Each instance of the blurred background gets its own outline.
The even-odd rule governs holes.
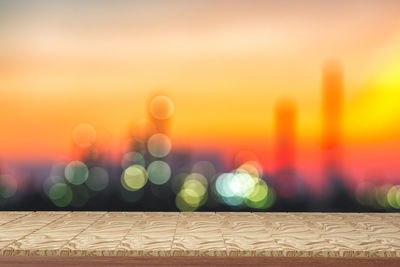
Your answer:
[[[175,0],[119,1],[20,1],[2,0],[0,4],[0,209],[8,210],[240,211],[400,211],[400,2],[395,0],[281,1],[181,1]]]

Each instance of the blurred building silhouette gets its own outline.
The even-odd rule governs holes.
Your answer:
[[[276,103],[274,117],[275,115],[275,178],[275,184],[278,197],[285,198],[293,198],[297,193],[297,187],[295,165],[295,154],[296,132],[297,109],[295,103],[290,99],[282,99]]]
[[[343,68],[341,63],[336,60],[327,60],[323,66],[322,89],[322,145],[324,149],[324,167],[327,172],[332,173],[338,173],[341,169],[341,154],[342,128],[343,104],[344,93],[343,78]]]
[[[354,209],[357,205],[346,180],[342,164],[342,146],[343,130],[342,125],[344,105],[344,94],[343,67],[340,61],[331,59],[325,62],[323,67],[322,88],[322,135],[323,159],[323,168],[326,179],[324,189],[325,203],[322,203],[327,210],[333,209],[350,210]]]
[[[275,111],[275,123],[276,139],[275,152],[276,170],[294,170],[295,166],[295,147],[296,131],[297,109],[295,104],[292,100],[288,99],[282,99],[276,104]]]
[[[292,210],[294,201],[298,207],[303,207],[307,205],[309,196],[304,183],[296,169],[296,151],[297,108],[296,104],[293,100],[285,98],[280,100],[276,103],[274,116],[275,124],[275,171],[272,185],[275,189],[277,196],[277,206],[285,210]]]

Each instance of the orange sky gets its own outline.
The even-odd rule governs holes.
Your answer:
[[[273,111],[275,102],[282,97],[291,97],[298,106],[298,135],[305,161],[318,142],[321,114],[321,68],[325,58],[336,57],[343,62],[345,73],[345,133],[352,155],[359,155],[360,147],[375,146],[375,142],[395,143],[398,138],[399,109],[395,98],[399,99],[400,37],[400,3],[396,1],[336,1],[332,3],[315,1],[267,3],[263,1],[246,2],[226,1],[147,1],[143,3],[118,2],[111,5],[106,2],[85,4],[74,1],[40,1],[23,5],[5,1],[0,6],[3,13],[0,29],[0,123],[1,127],[0,156],[4,158],[35,158],[67,155],[71,148],[71,132],[76,125],[83,122],[92,124],[97,130],[98,142],[113,146],[119,146],[132,124],[146,116],[146,104],[153,92],[164,92],[172,97],[176,108],[170,129],[175,145],[199,147],[205,144],[229,148],[251,147],[265,152],[273,142]]]

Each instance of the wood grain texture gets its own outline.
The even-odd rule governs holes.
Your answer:
[[[77,257],[96,256],[109,257],[113,256],[128,257],[191,257],[195,256],[210,257],[249,257],[270,257],[363,258],[385,258],[400,259],[400,214],[396,213],[251,213],[208,212],[198,213],[126,212],[0,212],[0,256],[73,256]]]
[[[134,223],[129,231],[121,241],[120,245],[116,248],[116,254],[122,256],[169,256],[171,253],[171,249],[176,231],[179,213],[170,212],[170,213],[154,212],[152,213],[141,213],[141,217]]]
[[[393,267],[399,266],[400,262],[399,258],[354,258],[348,257],[336,258],[330,257],[326,258],[320,257],[256,257],[202,256],[171,256],[167,257],[151,256],[127,257],[111,256],[94,257],[92,256],[77,256],[73,257],[63,256],[54,257],[44,256],[27,257],[19,256],[4,256],[0,258],[0,266],[5,266],[9,267],[16,266],[35,266],[42,267],[65,266],[83,266],[87,267],[110,266],[198,266],[256,266],[290,267],[294,266],[299,267],[322,266],[326,267],[330,266],[351,267],[357,266],[368,267],[376,266]]]

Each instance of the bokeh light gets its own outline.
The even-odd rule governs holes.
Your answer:
[[[228,198],[229,197],[233,197],[234,195],[232,191],[228,185],[229,185],[229,181],[233,178],[234,174],[232,173],[224,173],[220,175],[219,175],[216,181],[215,185],[217,193],[222,197]]]
[[[267,209],[273,205],[276,199],[274,191],[269,187],[265,181],[256,175],[259,174],[258,165],[251,161],[243,164],[233,172],[220,174],[215,181],[213,189],[219,200],[223,203],[230,206],[246,206],[253,209]]]
[[[71,189],[67,184],[63,183],[56,183],[51,187],[49,191],[49,195],[48,195],[52,202],[58,207],[65,207],[69,205],[71,203],[73,195]]]
[[[268,186],[263,181],[259,180],[251,194],[247,196],[247,198],[249,201],[257,203],[265,199],[268,193]]]
[[[253,192],[249,195],[245,201],[245,203],[248,207],[258,209],[266,209],[270,207],[275,201],[275,194],[272,189],[268,187],[266,183],[263,180],[259,179],[258,180],[257,184],[256,184]]]
[[[240,173],[235,173],[235,174],[229,183],[230,190],[232,190],[233,194],[240,197],[245,198],[250,195],[253,191],[254,189],[255,183],[252,177],[247,173],[243,173],[239,172]]]
[[[261,166],[258,162],[254,161],[248,161],[238,167],[237,171],[240,170],[244,171],[248,173],[253,176],[260,177],[262,177],[263,173],[263,170]]]
[[[390,206],[387,199],[387,194],[392,185],[388,184],[386,184],[378,187],[375,192],[375,197],[376,201],[381,208],[385,209],[390,208]]]
[[[124,170],[124,171],[121,178],[121,183],[126,190],[131,191],[135,191],[140,189],[144,187],[147,182],[148,178],[148,176],[146,170],[140,165],[135,164],[131,166]]]
[[[166,162],[158,160],[153,162],[148,166],[147,170],[149,178],[150,181],[154,184],[160,185],[166,183],[169,179],[171,175],[171,171],[170,166]]]
[[[357,185],[355,192],[355,195],[358,202],[362,205],[369,208],[390,210],[393,209],[400,209],[400,185],[383,184],[378,186],[368,182],[362,182]]]
[[[184,182],[180,191],[176,197],[176,204],[179,210],[184,211],[191,211],[195,210],[201,206],[206,202],[208,194],[207,192],[208,184],[207,179],[203,175],[196,173],[192,173],[186,177]]]
[[[95,128],[91,125],[86,123],[81,123],[74,127],[73,131],[72,132],[72,138],[76,145],[80,147],[88,147],[94,144],[94,143],[96,139],[96,132]]]
[[[217,178],[216,185],[217,192],[218,192],[226,204],[236,206],[242,204],[248,195],[249,196],[253,191],[255,186],[254,178],[245,172],[239,172],[235,173],[225,173],[221,175]]]
[[[57,183],[66,183],[66,179],[64,177],[58,176],[50,176],[46,178],[42,185],[43,191],[46,195],[47,197],[49,194],[49,192],[53,185],[54,185]],[[64,167],[63,170],[64,172]]]
[[[160,133],[159,133],[152,135],[147,142],[148,151],[152,156],[160,158],[164,157],[168,155],[171,149],[171,142],[168,136],[165,135]]]
[[[65,177],[68,181],[69,182],[74,185],[79,185],[85,183],[88,177],[89,173],[89,171],[85,163],[84,163],[80,161],[71,161],[65,168]]]
[[[104,190],[107,186],[109,182],[109,174],[104,168],[96,166],[91,168],[90,167],[88,178],[86,182],[87,187],[94,191],[99,191]]]
[[[149,107],[150,114],[156,119],[161,120],[165,120],[171,117],[174,111],[174,105],[172,100],[167,96],[160,95],[155,97],[151,100]]]
[[[398,185],[394,185],[396,186],[392,186],[387,193],[387,201],[390,206],[395,209],[400,209],[400,186]]]

